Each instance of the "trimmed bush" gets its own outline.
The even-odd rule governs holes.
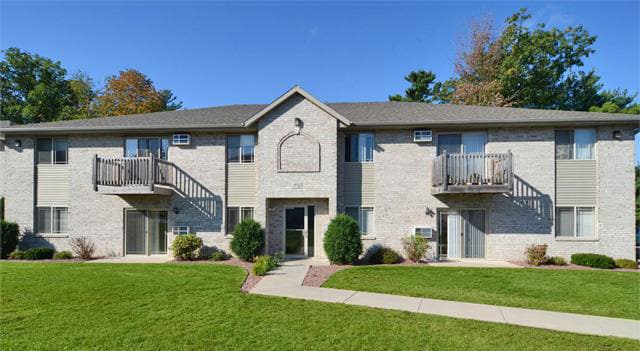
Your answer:
[[[52,257],[55,259],[60,259],[62,260],[71,259],[73,258],[73,254],[69,251],[60,251],[62,252],[58,252]]]
[[[254,274],[258,276],[263,276],[273,269],[279,265],[278,259],[268,255],[258,256],[255,261],[252,269]]]
[[[362,254],[363,248],[360,232],[357,222],[352,218],[345,214],[339,214],[332,219],[324,236],[323,242],[325,251],[330,262],[336,264],[351,264]]]
[[[615,264],[617,268],[632,269],[638,269],[638,265],[636,261],[629,259],[615,259]]]
[[[176,259],[181,260],[194,260],[198,258],[203,244],[202,238],[201,238],[194,234],[189,234],[185,235],[180,235],[175,238],[172,244],[172,249],[173,255]]]
[[[616,267],[614,260],[610,257],[603,255],[587,253],[578,253],[571,256],[571,263],[578,265],[591,267],[594,268],[611,269]]]
[[[233,233],[233,237],[230,243],[230,247],[233,253],[243,261],[251,262],[256,256],[260,255],[263,251],[265,241],[263,229],[258,222],[250,219],[245,219],[236,226]]]
[[[372,253],[369,257],[368,262],[371,264],[396,264],[400,262],[401,258],[399,254],[391,248],[385,247],[380,247]]]
[[[24,256],[24,252],[17,249],[10,253],[8,258],[10,259],[21,260],[25,258]]]
[[[25,251],[24,252],[24,259],[30,260],[34,260],[51,259],[53,258],[55,251],[54,249],[46,247],[39,247],[35,248],[32,248]]]
[[[526,259],[528,264],[536,266],[539,266],[546,263],[549,259],[546,253],[547,251],[547,244],[538,245],[532,244],[525,249],[525,253]]]
[[[228,259],[227,255],[224,252],[220,251],[215,251],[209,256],[210,260],[215,261],[223,261]]]
[[[424,258],[429,248],[429,242],[426,238],[419,236],[412,235],[403,238],[402,241],[404,250],[407,258],[411,261],[415,263],[419,261]]]
[[[18,244],[19,236],[19,227],[16,223],[0,220],[0,258],[4,259],[7,258],[9,254],[15,250]]]
[[[92,258],[95,252],[96,248],[94,243],[89,239],[83,236],[81,237],[75,237],[71,239],[70,244],[71,247],[76,256],[82,259],[88,260]]]
[[[545,264],[550,265],[563,266],[567,264],[565,259],[563,257],[557,256],[552,256],[554,257],[549,257],[549,258]]]

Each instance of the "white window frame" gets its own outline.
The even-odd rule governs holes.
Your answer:
[[[375,132],[355,132],[353,133],[346,133],[344,139],[345,143],[345,163],[373,163],[375,158]],[[358,141],[357,149],[358,147],[357,156],[357,161],[346,161],[346,159],[348,156],[346,152],[346,147],[347,135],[350,138],[357,136]],[[366,142],[362,142],[366,140],[365,135],[371,135],[372,139],[372,143],[371,158],[365,160],[366,156]]]
[[[255,163],[255,147],[257,143],[256,140],[257,138],[255,134],[236,134],[232,135],[227,135],[226,154],[226,159],[227,163]],[[239,154],[238,157],[238,161],[230,161],[229,156],[229,138],[233,137],[239,137],[239,146],[235,148]],[[246,158],[243,152],[243,148],[249,146],[243,146],[242,143],[243,137],[249,137],[249,136],[253,138],[253,145],[250,146],[252,151],[250,158]]]
[[[357,209],[358,213],[358,218],[355,220],[357,221],[361,236],[364,238],[371,238],[375,237],[374,233],[375,233],[375,206],[345,206],[345,214],[347,214],[347,209]],[[363,220],[363,213],[365,209],[370,209],[372,216],[372,228],[367,228],[369,229],[367,233],[362,232],[361,228],[361,224]]]
[[[182,225],[176,225],[172,227],[172,231],[173,235],[186,235],[190,233],[190,226]]]
[[[44,137],[45,138],[37,138],[36,141],[35,150],[36,164],[47,164],[60,165],[69,163],[69,141],[67,137],[52,137],[48,138]],[[38,145],[40,140],[47,140],[47,138],[50,142],[51,151],[50,149],[51,157],[51,162],[47,163],[40,163],[39,156],[40,151],[38,149]],[[66,148],[65,152],[66,158],[65,162],[58,162],[56,158],[55,141],[57,140],[62,140],[66,141]]]
[[[39,231],[40,224],[36,222],[36,234],[41,235],[64,235],[68,233],[69,229],[69,208],[62,206],[36,206],[36,220],[38,221],[40,216],[39,215],[39,209],[44,209],[45,208],[49,209],[50,225],[48,231],[42,232]],[[53,231],[56,226],[54,221],[55,217],[55,211],[61,209],[66,210],[67,216],[66,231]]]
[[[145,157],[140,155],[140,150],[142,150],[138,147],[139,143],[139,140],[147,140],[158,139],[160,147],[159,152],[159,158],[163,160],[168,160],[169,156],[169,145],[170,141],[167,136],[149,136],[145,137],[125,137],[124,142],[123,151],[124,157],[128,157],[127,154],[127,140],[136,140],[136,156],[131,157]],[[166,140],[167,148],[165,157],[162,157],[163,140]]]
[[[225,232],[226,230],[226,235],[231,235],[233,234],[231,230],[230,229],[231,227],[229,221],[229,210],[232,209],[238,209],[238,220],[239,220],[234,226],[239,224],[242,220],[247,219],[251,219],[255,220],[255,210],[254,206],[227,206],[226,209],[225,217],[226,225]],[[246,217],[245,219],[244,212],[246,210],[250,210],[251,212],[251,217]]]
[[[559,128],[555,131],[569,131],[573,133],[573,140],[571,153],[572,157],[568,159],[559,159],[555,158],[556,161],[560,160],[561,161],[569,161],[573,160],[582,161],[592,161],[597,160],[597,147],[598,143],[597,128]],[[587,159],[580,159],[576,158],[577,153],[576,138],[576,130],[591,130],[594,132],[593,149],[593,158]],[[554,156],[555,154],[555,139],[554,135]],[[572,207],[570,206],[558,206],[561,207]]]
[[[187,133],[174,133],[172,136],[172,145],[176,145],[181,146],[190,145],[191,143],[191,135]]]
[[[414,226],[414,232],[413,230],[414,236],[420,236],[424,238],[431,239],[433,238],[433,228],[428,226]],[[429,232],[428,236],[423,234],[419,234],[418,232],[424,230],[428,230]]]
[[[597,210],[595,206],[575,205],[577,206],[556,206],[554,216],[556,217],[555,224],[555,238],[559,240],[582,240],[591,241],[598,240],[598,229],[597,227],[598,223]],[[558,208],[572,209],[573,213],[573,236],[563,235],[559,235],[558,230],[558,220],[557,216],[558,212]],[[593,232],[591,236],[578,236],[578,218],[577,214],[579,209],[588,209],[592,210],[593,216],[593,222],[592,224]]]
[[[414,130],[413,139],[414,142],[432,142],[433,140],[433,135],[431,130],[429,129],[422,129],[420,130]]]

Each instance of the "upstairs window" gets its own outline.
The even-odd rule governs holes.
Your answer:
[[[365,133],[354,133],[345,135],[345,162],[373,162],[374,134],[369,132]]]
[[[37,164],[68,164],[68,138],[37,138]]]
[[[254,163],[255,135],[234,135],[227,137],[227,162],[232,163]]]
[[[484,153],[487,142],[487,136],[486,132],[464,132],[466,133],[438,134],[437,150],[437,154],[440,155],[446,150],[447,154],[459,154]]]
[[[127,138],[125,141],[125,157],[148,157],[152,156],[160,159],[167,160],[168,155],[169,141],[167,137],[152,137],[148,138]]]
[[[556,130],[555,135],[555,150],[556,160],[595,160],[596,130],[592,128],[584,128],[586,129],[564,130]]]

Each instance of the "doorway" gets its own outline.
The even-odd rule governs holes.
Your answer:
[[[143,210],[127,209],[124,214],[125,220],[125,255],[144,255],[167,254],[167,211],[161,210]]]
[[[438,256],[451,259],[470,258],[485,258],[485,210],[479,209],[466,209],[464,210],[445,210],[440,213],[439,229]]]
[[[285,207],[285,214],[284,243],[285,251],[285,255],[296,256],[304,256],[313,257],[315,253],[315,248],[314,244],[315,236],[315,206],[297,206],[295,207]]]

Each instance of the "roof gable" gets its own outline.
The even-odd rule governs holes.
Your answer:
[[[249,118],[249,119],[241,124],[246,127],[251,125],[274,109],[289,98],[295,94],[299,94],[322,110],[342,123],[348,126],[353,123],[345,117],[327,105],[321,102],[314,97],[299,86],[296,85],[264,108]]]

